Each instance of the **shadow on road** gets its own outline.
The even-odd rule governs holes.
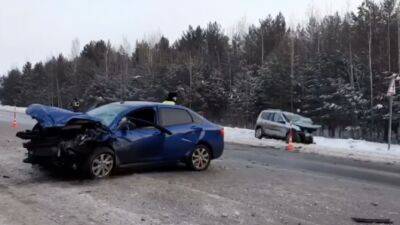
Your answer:
[[[33,165],[30,169],[33,171],[30,173],[32,177],[19,182],[17,184],[30,183],[60,182],[71,182],[78,185],[80,181],[88,181],[92,180],[84,176],[81,171],[72,169],[53,166],[45,166]],[[136,166],[131,168],[117,169],[114,171],[108,179],[114,179],[126,177],[136,174],[166,173],[192,172],[183,165],[177,164],[170,164],[166,165],[156,165]]]

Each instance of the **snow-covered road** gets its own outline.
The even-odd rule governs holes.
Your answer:
[[[26,114],[17,113],[19,129],[10,128],[13,111],[0,111],[0,189],[5,189],[0,194],[0,224],[85,224],[89,221],[94,224],[142,224],[204,224],[205,218],[215,224],[351,224],[351,217],[391,218],[397,225],[400,220],[399,207],[400,184],[399,165],[390,165],[323,156],[318,154],[290,153],[284,151],[285,142],[270,139],[258,140],[253,137],[253,130],[226,128],[226,143],[224,155],[220,159],[214,160],[208,170],[200,173],[189,172],[183,167],[142,168],[123,171],[105,180],[80,180],[66,171],[53,171],[22,163],[26,151],[22,146],[23,141],[14,136],[17,131],[32,128],[33,122]],[[314,146],[319,153],[336,152],[324,146],[330,144],[328,140],[316,145],[304,146],[300,151],[311,151]],[[233,142],[267,147],[256,147],[227,143]],[[361,148],[363,142],[355,141],[354,148]]]
[[[27,129],[31,127],[21,122],[19,129],[11,129],[8,122],[0,122],[0,224],[47,224],[52,225],[69,224],[73,225],[84,224],[172,224],[183,225],[194,224],[237,225],[322,224],[351,224],[351,217],[389,218],[397,224],[400,220],[399,208],[400,184],[399,166],[379,163],[370,163],[324,156],[315,154],[291,153],[269,147],[253,147],[227,143],[222,158],[213,161],[209,169],[200,173],[189,171],[183,166],[140,167],[128,170],[117,171],[110,179],[98,180],[82,180],[70,171],[44,168],[23,163],[26,151],[22,146],[24,141],[14,136],[17,131]]]

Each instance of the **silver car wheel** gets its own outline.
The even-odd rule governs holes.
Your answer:
[[[192,155],[192,163],[196,170],[204,170],[208,165],[210,161],[210,155],[208,151],[205,147],[201,146],[198,146],[194,151]]]
[[[95,157],[92,162],[91,167],[92,172],[95,177],[100,178],[108,176],[113,168],[114,162],[113,157],[111,154],[107,153],[102,153]]]

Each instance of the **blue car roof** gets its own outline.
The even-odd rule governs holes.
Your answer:
[[[126,101],[122,102],[114,102],[109,104],[113,104],[126,105],[127,107],[132,109],[137,108],[149,106],[164,106],[174,108],[181,108],[186,109],[186,107],[178,105],[173,105],[165,104],[158,102],[140,101]]]
[[[119,102],[114,102],[109,104],[118,104],[132,106],[144,106],[153,105],[162,104],[157,102],[141,101],[123,101]]]

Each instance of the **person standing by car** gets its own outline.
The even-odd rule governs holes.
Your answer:
[[[164,104],[175,105],[176,105],[177,100],[177,96],[178,97],[176,92],[170,92],[167,97],[163,102]]]
[[[78,112],[80,107],[80,101],[76,98],[75,97],[71,103],[72,110],[75,112]]]

